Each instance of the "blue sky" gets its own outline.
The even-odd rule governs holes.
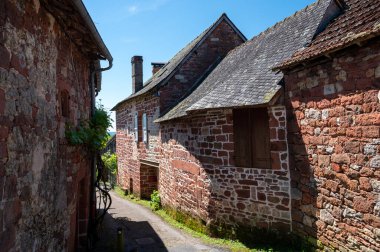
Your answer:
[[[188,43],[219,18],[222,13],[226,13],[243,34],[249,39],[295,12],[314,2],[314,0],[138,0],[114,0],[110,1],[98,0],[83,0],[98,30],[114,59],[114,65],[112,69],[103,73],[102,89],[98,97],[106,108],[110,109],[117,103],[131,94],[131,58],[134,54],[143,56],[144,64],[144,81],[151,77],[151,62],[166,62]]]

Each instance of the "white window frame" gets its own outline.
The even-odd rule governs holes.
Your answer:
[[[136,111],[134,118],[134,126],[135,138],[135,142],[138,142],[138,114]]]
[[[146,113],[143,113],[142,117],[142,121],[143,137],[143,142],[146,143],[148,142],[147,125],[147,117]]]

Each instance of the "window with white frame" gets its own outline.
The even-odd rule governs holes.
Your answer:
[[[138,114],[136,111],[134,118],[134,128],[135,138],[135,142],[138,142],[138,136],[139,138],[138,129]]]
[[[146,143],[148,142],[147,127],[147,117],[146,113],[143,113],[142,118],[142,127],[143,133],[142,131],[143,137],[143,142]]]

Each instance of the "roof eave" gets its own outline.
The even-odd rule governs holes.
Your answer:
[[[356,44],[359,44],[370,39],[380,36],[380,25],[376,30],[363,35],[363,36],[359,37],[354,40],[342,44],[328,50],[323,51],[317,54],[306,57],[301,58],[294,61],[290,61],[289,63],[285,62],[279,65],[276,66],[271,70],[276,71],[282,71],[286,70],[291,69],[301,64],[305,64],[308,62],[315,60],[324,56],[329,57],[331,53],[332,54],[336,52],[344,49]]]
[[[90,31],[93,38],[97,44],[102,54],[103,55],[99,55],[101,59],[104,58],[111,62],[113,61],[113,58],[100,35],[89,14],[86,8],[81,0],[71,0],[79,13],[83,19],[85,21],[86,25]]]

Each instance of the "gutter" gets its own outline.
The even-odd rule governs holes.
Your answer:
[[[113,58],[110,53],[99,33],[92,20],[86,8],[81,0],[71,0],[73,4],[81,16],[84,21],[100,51],[100,53],[97,53],[98,59],[104,60],[105,59],[109,62],[108,66],[104,68],[99,67],[92,70],[90,76],[90,82],[91,104],[91,109],[90,116],[93,117],[95,113],[95,99],[98,94],[95,90],[95,77],[97,73],[101,72],[106,71],[112,68],[113,64]],[[97,206],[96,197],[96,183],[97,155],[95,155],[91,161],[90,190],[90,209],[87,234],[94,230],[96,223],[96,204]]]
[[[109,67],[103,69],[102,71],[104,71],[109,70],[112,66],[113,59],[108,49],[105,45],[100,35],[91,18],[89,14],[82,1],[83,0],[72,0],[73,3],[84,20],[94,39],[98,45],[100,50],[101,50],[102,55],[98,55],[103,59],[107,59],[109,62]]]

